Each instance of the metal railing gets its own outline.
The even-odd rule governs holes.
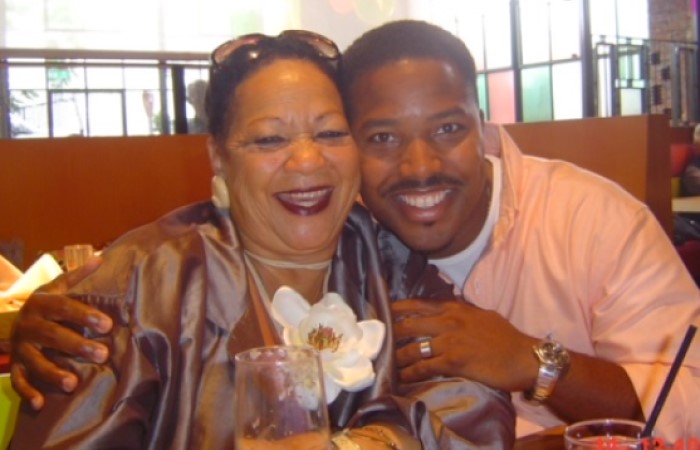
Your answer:
[[[187,83],[193,79],[208,79],[208,55],[197,53],[130,52],[70,50],[0,49],[0,138],[39,137],[114,135],[170,134],[188,132],[193,110],[187,103]],[[700,122],[700,94],[698,88],[698,49],[696,43],[646,40],[596,35],[592,40],[592,66],[596,116],[659,113],[670,115],[672,125],[681,126]],[[113,85],[93,74],[109,69],[122,72],[124,79]],[[127,83],[128,74],[138,70],[152,73],[147,82]],[[21,73],[28,71],[42,75],[43,85],[27,85]],[[101,122],[114,121],[111,129]]]

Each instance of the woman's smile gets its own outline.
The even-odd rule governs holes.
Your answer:
[[[333,191],[333,187],[313,187],[315,188],[300,190],[291,190],[277,193],[275,196],[282,206],[290,212],[297,215],[304,216],[308,216],[316,214],[326,209],[330,202]]]

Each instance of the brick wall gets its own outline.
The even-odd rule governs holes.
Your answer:
[[[650,32],[652,40],[693,41],[694,37],[693,14],[691,10],[691,6],[692,0],[649,0]]]
[[[696,42],[694,16],[690,4],[695,0],[649,0],[649,6],[651,49],[651,64],[650,76],[651,88],[651,112],[670,115],[672,106],[671,99],[671,65],[674,48],[674,43],[691,43]],[[696,64],[690,58],[682,64]],[[684,77],[680,84],[685,87],[686,81]]]

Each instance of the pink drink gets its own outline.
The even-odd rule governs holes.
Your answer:
[[[633,450],[644,448],[641,444],[643,440],[640,435],[644,428],[644,423],[635,421],[620,419],[600,419],[580,422],[569,425],[566,429],[564,435],[567,450]]]
[[[578,439],[574,442],[569,442],[567,445],[567,450],[629,450],[639,449],[640,439],[635,437],[617,436],[606,436],[602,437],[598,436],[591,436]]]

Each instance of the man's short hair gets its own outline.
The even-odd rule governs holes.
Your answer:
[[[463,75],[466,85],[472,89],[477,101],[476,72],[474,60],[470,52],[462,40],[451,33],[437,26],[424,21],[414,20],[400,20],[390,22],[368,31],[355,40],[343,53],[341,71],[341,88],[349,118],[352,120],[352,99],[350,93],[354,84],[360,77],[389,63],[404,59],[424,58],[441,60],[448,63]]]

